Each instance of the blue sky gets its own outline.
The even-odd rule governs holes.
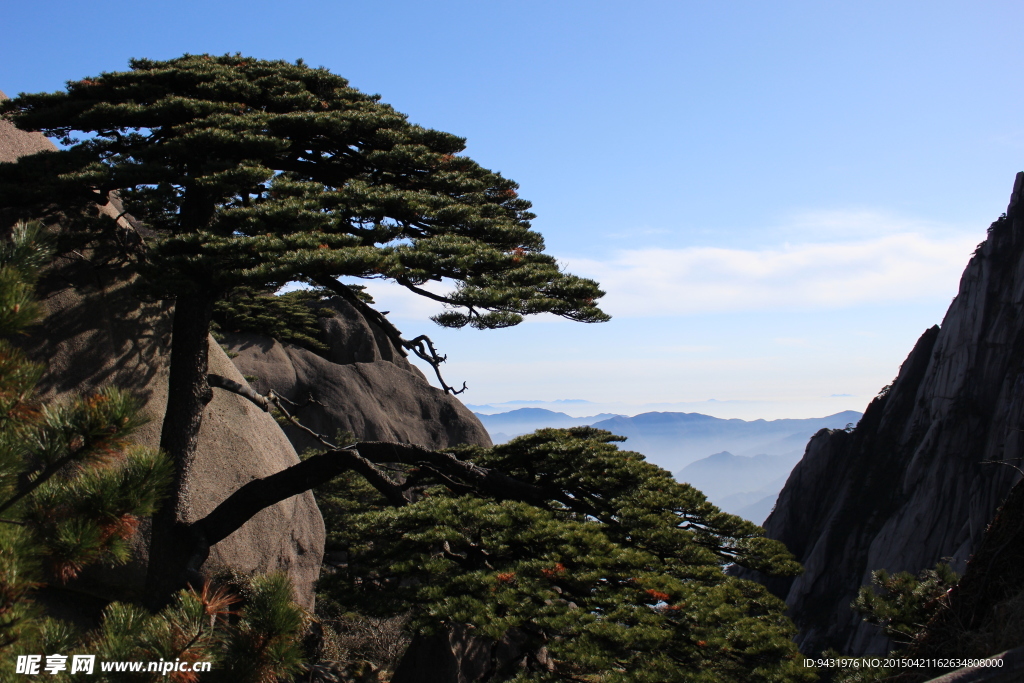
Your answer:
[[[443,331],[425,320],[433,306],[377,287],[377,297],[407,335],[429,331],[449,358],[448,382],[470,384],[465,400],[476,405],[520,399],[585,399],[597,403],[574,410],[687,409],[729,417],[805,417],[861,408],[892,378],[921,331],[941,320],[972,250],[1005,207],[1015,172],[1024,169],[1024,90],[1017,87],[1024,5],[1007,2],[632,2],[410,2],[116,2],[7,3],[0,43],[0,88],[9,94],[60,89],[65,81],[125,68],[129,57],[171,58],[186,52],[236,52],[326,66],[365,91],[378,93],[415,122],[468,137],[468,154],[521,183],[521,195],[532,201],[549,248],[572,272],[600,279],[613,322],[589,326],[542,318],[502,332]]]

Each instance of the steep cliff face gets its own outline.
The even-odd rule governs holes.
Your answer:
[[[869,583],[872,569],[918,572],[947,557],[960,572],[978,545],[992,515],[1019,477],[1018,470],[1024,451],[1024,216],[1019,200],[1024,188],[1024,173],[1018,174],[1007,216],[995,222],[967,267],[957,295],[939,326],[926,330],[903,365],[895,382],[869,405],[861,422],[852,432],[822,430],[810,441],[804,456],[791,475],[765,527],[769,537],[783,541],[805,567],[805,573],[797,578],[765,582],[787,602],[800,631],[796,639],[806,654],[831,646],[850,654],[883,652],[888,644],[875,627],[862,623],[849,607],[860,586]]]
[[[349,303],[336,296],[318,305],[330,309],[332,315],[318,318],[322,339],[330,349],[326,357],[297,346],[281,343],[263,335],[248,333],[226,334],[225,346],[238,355],[232,359],[240,371],[251,378],[255,387],[263,393],[271,389],[301,406],[296,413],[306,426],[332,437],[340,430],[350,432],[360,440],[380,440],[413,443],[435,449],[462,443],[491,446],[490,438],[479,420],[455,397],[431,386],[419,370],[411,364],[377,325],[364,317]],[[286,425],[285,430],[297,450],[318,446],[313,437]]]

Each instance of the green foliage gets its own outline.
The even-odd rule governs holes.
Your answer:
[[[579,427],[571,430],[543,430],[491,449],[460,448],[459,456],[541,487],[551,495],[545,506],[456,495],[439,486],[429,486],[417,502],[395,510],[356,477],[339,478],[318,492],[329,528],[328,550],[344,553],[347,561],[321,582],[322,597],[338,607],[379,618],[410,613],[411,627],[427,634],[450,625],[471,624],[477,633],[497,640],[510,631],[525,639],[534,657],[525,671],[504,671],[502,681],[518,675],[537,681],[596,676],[599,681],[734,681],[811,680],[798,662],[783,604],[758,584],[727,576],[722,568],[732,562],[776,574],[793,574],[800,569],[780,544],[765,539],[759,527],[717,510],[697,491],[631,452],[618,450],[608,432]],[[537,655],[544,647],[555,661],[555,671],[548,671]]]
[[[332,315],[332,310],[325,308],[312,308],[308,303],[319,301],[325,294],[319,290],[298,290],[277,296],[268,291],[260,292],[250,287],[241,287],[216,303],[214,309],[214,323],[220,332],[254,332],[272,337],[283,342],[289,342],[321,354],[325,353],[330,349],[319,339],[320,331],[317,322],[319,318]]]
[[[276,683],[279,677],[298,673],[303,663],[300,641],[306,625],[305,613],[291,602],[291,584],[282,573],[254,577],[243,592],[245,600],[239,620],[230,630],[223,670],[228,680],[243,683]]]
[[[940,601],[960,578],[945,562],[939,562],[934,569],[925,569],[916,577],[908,572],[900,572],[892,575],[881,569],[872,572],[872,587],[863,586],[852,606],[854,610],[862,614],[865,621],[881,626],[884,634],[898,643],[905,644],[911,642],[940,607]]]
[[[280,294],[267,290],[260,291],[250,287],[239,287],[214,305],[213,326],[215,333],[234,332],[253,332],[269,336],[280,341],[303,347],[321,355],[330,350],[320,339],[319,319],[334,316],[334,310],[314,304],[334,294],[321,288],[302,289]],[[355,295],[365,302],[372,304],[373,300],[360,285],[347,285]]]
[[[79,634],[57,621],[47,621],[47,635],[43,640],[46,652],[60,652],[69,656],[76,654],[95,654],[98,662],[187,662],[190,666],[198,662],[209,662],[211,670],[200,675],[190,672],[163,673],[146,671],[102,673],[98,663],[93,674],[64,672],[50,679],[58,682],[125,681],[152,682],[166,680],[235,683],[273,683],[298,672],[301,661],[298,645],[305,620],[304,612],[289,602],[291,590],[286,577],[278,574],[251,578],[236,588],[243,598],[225,589],[212,590],[207,584],[201,591],[187,590],[179,592],[169,606],[156,615],[137,605],[115,602],[104,609],[98,628]]]
[[[864,621],[882,626],[882,632],[899,647],[910,645],[923,633],[926,625],[941,608],[948,591],[957,584],[959,577],[945,562],[939,562],[934,569],[923,570],[916,576],[908,572],[892,574],[880,569],[872,572],[872,586],[862,586],[851,607],[862,615]],[[891,680],[901,673],[921,674],[921,669],[906,669],[868,666],[864,665],[832,669],[827,675],[827,680],[839,683],[870,683]],[[869,660],[846,657],[834,650],[821,653],[824,658],[841,659],[851,662],[855,660],[864,663]]]
[[[20,333],[38,317],[39,309],[33,297],[33,291],[38,272],[49,256],[49,250],[43,241],[39,224],[19,223],[14,226],[10,240],[0,241],[0,337],[8,337]]]
[[[205,591],[182,591],[169,606],[156,616],[139,606],[125,603],[112,603],[104,609],[99,628],[87,635],[75,652],[85,654],[96,654],[98,661],[179,661],[187,662],[210,661],[215,672],[223,669],[219,654],[229,627],[230,607],[235,601],[224,593]],[[114,681],[154,681],[160,676],[150,672],[131,673],[117,672],[99,678]],[[71,680],[87,681],[96,679],[95,675],[67,676]]]
[[[417,292],[426,281],[456,282],[456,291],[445,299],[454,308],[435,318],[442,326],[490,328],[517,324],[525,314],[548,312],[589,323],[608,319],[593,303],[602,295],[596,283],[561,272],[554,258],[544,253],[542,236],[530,229],[530,203],[518,197],[517,184],[461,155],[464,139],[410,124],[406,117],[323,68],[238,56],[187,55],[170,61],[132,60],[130,70],[69,82],[66,92],[26,94],[0,104],[0,111],[20,127],[65,139],[67,150],[24,157],[15,164],[0,164],[0,204],[56,203],[63,208],[78,208],[96,201],[95,187],[118,191],[128,211],[160,235],[149,243],[146,272],[152,285],[164,296],[197,292],[217,298],[240,286],[275,289],[289,280],[346,276],[393,279]]]
[[[171,478],[171,465],[167,459],[159,456],[150,449],[131,444],[121,448],[117,459],[108,457],[97,466],[85,468],[71,476],[56,476],[38,489],[26,506],[25,517],[40,540],[40,547],[47,548],[47,560],[53,573],[58,576],[71,578],[82,566],[99,562],[121,564],[129,559],[129,539],[134,533],[140,519],[153,515],[160,499],[160,492]]]

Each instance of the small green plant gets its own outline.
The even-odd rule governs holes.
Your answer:
[[[941,606],[940,601],[960,578],[946,562],[939,562],[934,569],[925,569],[916,576],[908,572],[890,574],[882,569],[872,572],[872,587],[865,586],[861,588],[858,596],[852,605],[853,609],[862,614],[865,621],[881,626],[884,634],[899,644],[906,644],[912,641]]]

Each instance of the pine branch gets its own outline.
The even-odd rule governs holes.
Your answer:
[[[402,340],[402,343],[411,350],[420,358],[428,363],[433,368],[438,379],[445,391],[457,395],[462,393],[468,388],[464,381],[462,388],[457,390],[446,384],[439,370],[439,366],[447,360],[447,356],[439,356],[436,351],[430,338],[425,335],[421,335],[410,341]]]
[[[288,401],[271,390],[267,395],[262,395],[251,388],[216,375],[208,375],[208,385],[236,393],[261,407],[272,404],[297,428],[307,433],[333,452],[356,450],[369,464],[399,463],[430,468],[441,479],[443,483],[457,493],[476,491],[502,499],[514,499],[543,506],[549,500],[556,500],[569,508],[591,516],[598,516],[597,508],[581,495],[571,496],[560,490],[552,491],[520,481],[497,470],[483,467],[461,460],[450,454],[431,450],[417,445],[392,442],[362,442],[340,449],[325,436],[304,425],[287,411],[282,401]],[[395,505],[398,499],[391,486],[399,487],[381,469],[354,468]],[[308,487],[312,488],[342,473],[340,471]],[[284,497],[267,505],[273,504],[288,497]],[[407,502],[405,494],[400,497]]]
[[[20,487],[16,494],[6,501],[0,504],[0,514],[31,494],[51,478],[66,465],[74,461],[85,449],[83,448],[70,450],[66,455],[56,460],[49,464],[33,479]]]
[[[244,385],[219,375],[213,374],[207,374],[207,383],[212,388],[219,388],[229,391],[245,398],[261,408],[265,412],[269,412],[271,407],[272,399],[267,396],[263,396],[247,385]]]
[[[203,537],[206,543],[211,546],[226,538],[263,509],[323,484],[351,469],[362,475],[396,507],[407,505],[410,501],[399,485],[353,448],[349,447],[329,451],[312,457],[273,475],[251,481],[234,492],[205,517],[192,525]]]
[[[407,278],[400,277],[395,280],[407,289],[419,295],[444,304],[455,306],[462,305],[446,297],[432,293],[413,284]]]
[[[295,403],[271,390],[265,395],[260,394],[249,386],[238,383],[234,381],[215,374],[207,374],[207,382],[209,386],[226,390],[247,399],[268,413],[271,406],[277,408],[289,423],[308,434],[318,441],[327,448],[333,450],[338,448],[335,444],[331,443],[326,436],[314,431],[297,420],[284,406],[284,402],[295,405]]]
[[[362,442],[341,449],[330,442],[325,435],[316,432],[305,426],[289,413],[273,390],[263,396],[251,388],[211,373],[208,377],[208,385],[230,391],[247,399],[267,411],[270,404],[276,406],[294,426],[301,429],[332,450],[327,453],[335,453],[356,451],[368,464],[397,463],[428,466],[457,488],[463,489],[466,485],[452,479],[461,479],[476,489],[499,498],[512,498],[539,503],[552,497],[541,488],[525,483],[492,469],[481,467],[469,462],[461,460],[450,454],[431,450],[417,445],[392,442]],[[344,469],[356,469],[395,504],[398,499],[389,487],[397,486],[386,474],[374,467],[372,472],[354,464]],[[298,491],[299,493],[322,483],[345,470],[341,470],[323,480]],[[291,493],[273,502],[278,502],[296,493]],[[397,496],[405,499],[403,494]]]
[[[263,509],[323,484],[349,470],[359,473],[394,506],[401,507],[412,502],[411,495],[375,465],[383,463],[399,463],[426,466],[436,471],[458,488],[463,489],[467,486],[452,479],[461,479],[474,489],[501,499],[514,499],[542,505],[551,496],[541,488],[516,480],[498,471],[457,459],[453,455],[430,450],[416,445],[391,442],[361,442],[352,446],[332,450],[316,455],[273,475],[251,481],[234,492],[205,517],[190,526],[201,548],[202,558],[195,557],[189,565],[199,566],[208,552],[208,548],[226,538]]]
[[[373,463],[400,463],[412,465],[428,466],[450,478],[461,480],[472,486],[476,490],[499,499],[512,499],[542,505],[548,500],[555,498],[549,491],[506,475],[497,470],[483,467],[458,459],[452,454],[435,451],[416,445],[391,442],[360,442],[354,446],[364,458]]]
[[[331,450],[269,477],[255,480],[239,489],[196,525],[204,528],[207,541],[211,545],[221,540],[262,509],[322,484],[350,469],[357,471],[395,506],[401,506],[411,502],[403,488],[375,465],[387,463],[398,463],[427,467],[438,475],[446,485],[461,493],[471,490],[483,492],[500,499],[510,498],[541,504],[552,498],[559,499],[563,497],[505,475],[497,470],[486,468],[461,460],[450,454],[431,450],[417,445],[392,442],[362,442],[340,449],[324,436],[305,426],[287,411],[280,398],[272,390],[265,395],[231,380],[212,374],[208,376],[208,385],[238,394],[266,410],[272,405],[280,410],[291,424],[304,431]],[[263,482],[276,481],[270,488]]]

